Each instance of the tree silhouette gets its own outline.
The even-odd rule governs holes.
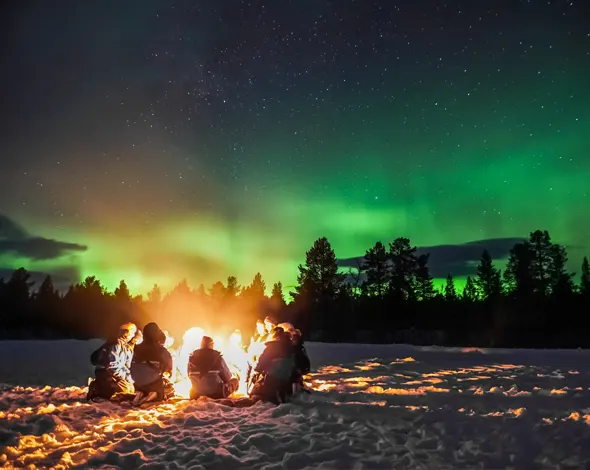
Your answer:
[[[582,263],[580,283],[580,292],[583,296],[590,297],[590,267],[589,262],[587,257],[584,257]]]
[[[517,243],[510,251],[509,258],[506,270],[504,274],[504,278],[509,291],[520,297],[527,297],[531,295],[535,292],[535,281],[533,272],[534,260],[534,253],[528,242]]]
[[[446,282],[444,288],[444,299],[449,302],[453,302],[459,299],[456,290],[453,277],[452,276],[450,272],[447,277]]]
[[[436,293],[433,282],[433,279],[430,273],[428,265],[429,254],[422,254],[416,258],[416,264],[414,280],[414,291],[417,299],[423,301],[432,299]]]
[[[548,270],[548,274],[550,286],[550,292],[554,297],[563,298],[571,295],[574,290],[573,273],[567,272],[566,264],[568,260],[565,248],[556,244],[552,244],[549,251],[550,259]]]
[[[501,272],[494,267],[493,261],[488,251],[484,250],[480,259],[477,269],[476,277],[474,282],[477,289],[478,297],[483,300],[487,300],[492,298],[496,298],[502,294]]]
[[[239,293],[241,289],[235,276],[229,276],[227,279],[227,284],[225,288],[226,296],[229,298],[235,298]]]
[[[331,299],[335,299],[344,281],[344,276],[338,272],[338,266],[335,254],[327,238],[323,237],[314,242],[313,246],[306,254],[306,264],[298,266],[299,274],[297,280],[298,284],[295,288],[295,297],[299,297],[304,296],[313,303],[317,303],[321,300]]]
[[[338,272],[337,259],[335,253],[326,237],[322,237],[316,240],[310,250],[306,252],[306,263],[298,266],[299,273],[295,290],[292,294],[294,301],[303,302],[307,307],[307,314],[299,318],[306,329],[314,329],[321,330],[333,320],[329,306],[333,306],[344,282],[344,275]]]
[[[126,284],[124,280],[121,280],[119,286],[115,289],[114,294],[115,297],[118,301],[123,302],[130,302],[131,300],[131,295],[127,285]]]
[[[282,283],[280,281],[273,284],[271,295],[271,301],[274,306],[279,309],[286,307],[286,302],[284,296]]]
[[[384,245],[379,241],[371,248],[365,254],[362,265],[362,270],[366,275],[366,280],[363,286],[364,290],[368,295],[383,298],[386,292],[391,273],[388,253]]]
[[[51,276],[47,275],[38,290],[33,295],[33,309],[36,314],[41,329],[56,329],[64,326],[59,323],[60,296],[53,283]]]
[[[411,247],[409,238],[396,238],[394,242],[389,244],[389,256],[391,263],[391,273],[389,287],[389,291],[395,299],[407,300],[415,298],[413,287],[415,274],[417,266],[416,247]]]
[[[418,256],[408,238],[399,238],[388,244],[387,253],[383,243],[377,243],[366,252],[358,271],[347,277],[339,272],[336,256],[326,237],[316,240],[299,267],[298,283],[290,303],[286,305],[281,282],[274,282],[270,300],[265,297],[265,282],[258,272],[249,285],[241,290],[235,276],[228,276],[226,285],[218,280],[207,292],[202,284],[194,291],[184,279],[165,295],[156,284],[145,296],[132,294],[123,279],[113,292],[108,291],[96,277],[90,276],[71,286],[62,297],[48,276],[34,292],[30,273],[24,268],[16,269],[5,282],[0,279],[0,338],[45,337],[105,338],[115,333],[121,323],[132,320],[140,327],[155,319],[178,340],[191,326],[200,326],[214,334],[240,327],[247,338],[254,328],[256,318],[272,315],[279,321],[292,321],[309,338],[324,341],[408,341],[427,345],[436,330],[439,345],[470,345],[500,347],[590,347],[590,336],[586,334],[589,322],[585,314],[590,304],[590,269],[587,257],[583,259],[579,288],[574,288],[565,247],[553,242],[547,231],[532,231],[528,239],[511,247],[505,271],[496,268],[489,253],[483,252],[476,273],[468,276],[463,293],[459,296],[450,272],[441,294],[435,294],[428,266],[428,255]],[[366,280],[360,290],[360,271]]]
[[[253,279],[252,283],[243,290],[243,294],[250,297],[254,299],[261,300],[265,298],[266,284],[262,278],[261,273],[256,273]],[[229,286],[229,279],[228,281],[228,288]],[[237,279],[236,284],[237,286]]]
[[[478,298],[477,288],[471,276],[467,276],[466,283],[463,291],[462,298],[469,302],[475,302]]]

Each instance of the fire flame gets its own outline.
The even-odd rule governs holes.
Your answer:
[[[190,394],[191,382],[188,376],[188,362],[191,353],[200,347],[202,338],[206,335],[213,338],[215,345],[215,349],[221,352],[232,374],[239,379],[239,388],[232,396],[245,396],[248,391],[248,372],[250,368],[254,369],[265,346],[265,342],[269,340],[272,331],[276,325],[267,318],[264,322],[257,321],[255,336],[251,337],[246,345],[244,344],[241,332],[237,329],[227,337],[212,334],[199,327],[192,327],[184,333],[181,344],[175,348],[176,341],[166,333],[167,338],[165,346],[172,354],[174,363],[174,369],[171,378],[176,395],[187,398]],[[294,332],[294,326],[287,323],[279,324],[285,331]]]

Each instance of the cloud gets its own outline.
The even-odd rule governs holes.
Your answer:
[[[450,273],[454,276],[465,276],[474,274],[478,262],[483,251],[487,249],[493,259],[504,259],[508,257],[510,249],[517,243],[524,241],[524,238],[496,238],[476,241],[461,244],[457,244],[439,245],[427,247],[418,247],[417,253],[420,254],[430,253],[429,264],[431,275],[436,278],[446,277]],[[356,268],[358,262],[362,262],[363,257],[353,257],[355,258],[340,259],[338,261],[340,268]]]
[[[25,229],[7,216],[0,214],[0,256],[6,254],[38,261],[56,259],[72,252],[86,251],[87,247],[79,244],[55,240],[29,234]]]

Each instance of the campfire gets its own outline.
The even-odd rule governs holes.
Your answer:
[[[189,397],[191,385],[187,372],[189,358],[191,353],[200,347],[202,338],[206,335],[212,337],[215,343],[215,348],[221,352],[230,370],[239,380],[240,386],[233,396],[245,396],[248,392],[248,372],[256,367],[257,362],[265,346],[265,342],[269,340],[271,332],[277,326],[267,319],[263,322],[257,321],[255,335],[245,342],[240,331],[236,330],[227,337],[216,335],[199,327],[192,327],[184,333],[181,343],[177,343],[174,338],[167,334],[167,340],[165,346],[172,354],[174,362],[174,368],[171,380],[174,385],[175,393],[181,397]],[[293,325],[285,322],[277,325],[290,332],[294,330]]]

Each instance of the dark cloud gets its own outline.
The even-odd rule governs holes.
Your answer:
[[[476,265],[480,258],[483,251],[487,249],[493,259],[503,259],[507,258],[510,250],[515,244],[524,241],[524,238],[495,238],[454,245],[439,245],[427,247],[420,247],[416,250],[418,254],[430,253],[429,264],[431,273],[433,277],[438,278],[445,277],[450,273],[454,276],[463,276],[475,274]],[[356,268],[358,263],[362,263],[363,257],[356,257],[352,258],[342,259],[338,261],[341,268]]]
[[[79,244],[55,240],[29,234],[27,231],[7,216],[0,214],[0,255],[8,254],[33,260],[47,260],[59,258],[69,253],[74,252],[85,251],[87,247]]]

